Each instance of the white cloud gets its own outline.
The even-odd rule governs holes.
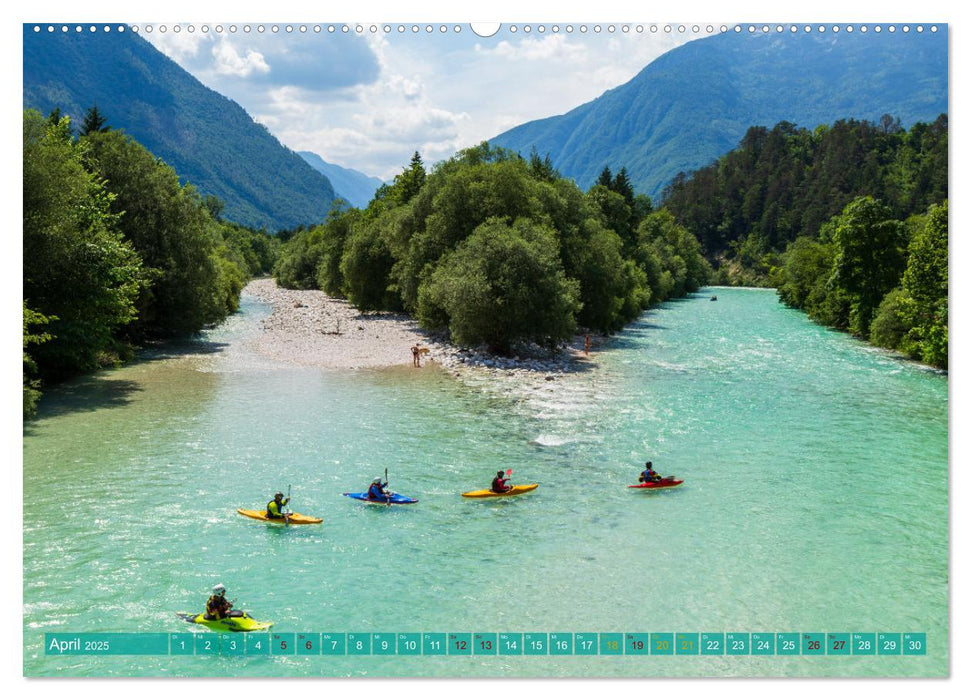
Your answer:
[[[440,139],[454,139],[458,134],[457,127],[464,120],[470,119],[467,113],[456,114],[448,111],[425,105],[387,113],[362,115],[362,119],[370,128],[372,132],[380,132],[383,138],[405,142],[411,142],[425,140],[433,143]]]
[[[212,48],[212,54],[214,58],[214,69],[218,74],[236,76],[245,78],[254,73],[267,73],[271,70],[263,54],[247,48],[242,56],[228,40],[224,38]]]
[[[415,150],[421,151],[426,160],[433,162],[452,155],[459,147],[461,127],[471,119],[468,113],[450,111],[437,106],[427,98],[424,84],[417,80],[399,75],[387,75],[375,86],[357,87],[352,101],[320,103],[318,94],[290,87],[271,90],[266,109],[259,114],[259,120],[273,130],[284,143],[297,150],[311,150],[329,161],[389,180],[404,167]]]
[[[581,62],[589,56],[586,46],[573,42],[569,42],[566,36],[561,34],[542,37],[524,37],[517,42],[501,41],[492,49],[483,49],[481,44],[476,45],[475,50],[485,54],[512,60],[543,61],[554,61]]]
[[[152,44],[170,58],[180,64],[199,55],[199,50],[202,43],[211,41],[211,35],[199,33],[190,33],[186,31],[170,31],[163,33],[157,33],[149,37]]]
[[[206,84],[240,103],[291,149],[314,151],[326,160],[388,180],[403,169],[416,149],[429,165],[530,120],[562,114],[631,79],[653,59],[691,37],[667,34],[574,34],[516,35],[504,30],[489,40],[468,33],[433,35],[392,34],[273,36],[241,35],[214,37],[156,34],[150,40]]]
[[[423,96],[424,90],[422,83],[416,79],[410,79],[400,75],[392,75],[386,78],[382,87],[387,90],[398,94],[405,99],[409,101],[417,101]]]

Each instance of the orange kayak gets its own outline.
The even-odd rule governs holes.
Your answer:
[[[236,509],[239,514],[250,518],[266,522],[284,525],[288,523],[294,525],[318,524],[322,523],[322,519],[296,513],[291,513],[287,519],[268,518],[265,510],[258,511],[256,510]]]
[[[539,484],[533,484],[517,485],[513,486],[508,490],[504,492],[498,493],[488,489],[484,489],[462,493],[462,497],[469,498],[497,498],[517,495],[531,491],[537,488]]]

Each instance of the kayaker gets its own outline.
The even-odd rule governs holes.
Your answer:
[[[206,604],[206,609],[205,618],[211,620],[218,620],[230,616],[232,611],[232,603],[225,598],[226,589],[224,585],[220,583],[213,586],[212,593]]]
[[[645,483],[648,482],[658,482],[662,480],[662,478],[658,473],[653,470],[652,463],[653,462],[649,461],[645,463],[645,469],[639,477],[639,482]]]
[[[381,478],[375,478],[372,482],[368,489],[367,494],[368,500],[377,501],[388,501],[390,496],[384,489],[388,486],[387,482],[382,483]]]
[[[282,508],[289,503],[290,498],[284,498],[282,491],[275,494],[274,499],[267,504],[266,511],[266,517],[273,519],[284,519],[286,515]]]
[[[511,487],[507,486],[508,479],[503,476],[503,471],[497,471],[497,476],[492,480],[491,491],[495,493],[503,493],[511,489]]]

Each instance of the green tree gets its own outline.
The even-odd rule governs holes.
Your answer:
[[[94,133],[106,132],[110,130],[106,119],[102,113],[98,110],[97,105],[93,105],[86,113],[80,131],[80,135],[85,136]]]
[[[623,197],[626,204],[633,209],[634,205],[635,195],[633,187],[629,179],[626,167],[622,167],[611,183],[609,188]]]
[[[901,348],[903,339],[911,328],[910,322],[912,301],[900,287],[890,291],[881,302],[871,323],[869,340],[872,344],[890,349],[896,349]]]
[[[623,243],[618,235],[612,231],[604,228],[595,219],[589,219],[582,227],[583,235],[572,240],[564,254],[569,261],[570,276],[579,282],[582,308],[577,317],[579,324],[606,334],[618,331],[647,307],[651,293],[645,272],[632,261],[623,257]]]
[[[273,268],[273,273],[278,284],[282,287],[290,289],[317,289],[318,269],[323,253],[323,233],[322,228],[316,227],[312,229],[302,231],[293,236],[284,246]]]
[[[238,277],[219,261],[218,248],[223,241],[218,223],[213,220],[204,203],[191,185],[182,186],[175,171],[132,139],[117,131],[91,133],[81,140],[87,150],[89,166],[113,193],[112,210],[119,218],[119,226],[153,274],[151,287],[138,300],[139,320],[130,330],[136,335],[169,335],[195,332],[204,326],[221,321],[235,306],[225,304]]]
[[[927,216],[923,227],[919,229],[910,242],[908,259],[902,282],[904,292],[913,302],[910,318],[912,328],[908,334],[907,340],[914,348],[910,351],[924,361],[939,367],[947,367],[948,309],[948,204],[946,200],[941,205],[932,207]]]
[[[654,211],[654,207],[650,197],[644,194],[635,194],[632,210],[632,223],[635,228],[643,219]]]
[[[249,276],[254,276],[268,273],[272,270],[277,258],[280,246],[279,240],[262,230],[257,231],[232,222],[220,222],[218,227],[225,245],[218,250],[224,250],[223,255],[237,264],[241,270]]]
[[[376,224],[383,229],[389,250],[393,250],[396,260],[391,284],[398,290],[405,309],[413,312],[417,307],[418,287],[445,253],[453,249],[489,218],[502,217],[511,221],[521,217],[542,221],[544,214],[540,191],[549,185],[530,177],[528,165],[522,159],[509,157],[505,152],[477,147],[463,152],[436,171],[418,196],[395,215],[381,214]]]
[[[663,208],[648,215],[639,225],[636,233],[637,243],[633,257],[647,274],[653,302],[659,302],[671,297],[678,297],[695,290],[707,283],[712,269],[701,253],[700,244],[686,228],[677,223],[670,212]]]
[[[833,267],[834,251],[832,245],[803,235],[789,245],[784,256],[784,265],[779,269],[780,276],[773,280],[781,301],[789,307],[805,309],[811,314],[821,305],[827,294],[827,281]]]
[[[119,217],[111,212],[113,198],[101,182],[86,171],[82,163],[83,147],[72,139],[69,119],[65,117],[55,124],[30,109],[23,115],[23,297],[31,302],[31,313],[25,313],[25,323],[45,316],[51,339],[35,347],[33,358],[42,377],[55,377],[95,368],[122,350],[115,337],[115,331],[136,318],[135,300],[147,283],[139,257],[117,228]]]
[[[28,353],[28,346],[43,343],[51,339],[51,334],[44,332],[34,332],[33,327],[45,326],[51,319],[29,308],[24,299],[22,315],[23,337],[23,414],[25,418],[33,416],[36,411],[36,406],[41,394],[39,390],[40,381],[36,376],[38,368],[36,363]]]
[[[225,208],[225,202],[214,195],[206,195],[202,200],[205,207],[214,221],[222,221],[222,213]]]
[[[535,178],[547,182],[552,183],[560,178],[560,174],[554,167],[548,153],[541,159],[534,145],[529,160],[529,168],[530,174]]]
[[[437,325],[444,317],[455,341],[464,345],[486,344],[494,352],[508,353],[516,343],[533,341],[551,348],[571,336],[576,326],[575,315],[580,309],[578,282],[566,278],[559,260],[555,232],[528,219],[518,219],[511,225],[496,217],[481,225],[449,255],[421,287],[419,297],[419,319],[428,325]]]
[[[599,184],[594,186],[589,190],[588,197],[600,213],[602,222],[605,227],[615,232],[622,240],[625,252],[630,252],[636,243],[632,225],[632,209],[627,203],[623,195]]]
[[[397,202],[400,204],[405,204],[418,194],[424,185],[426,178],[426,171],[419,152],[415,151],[408,166],[402,173],[395,177],[393,188]]]
[[[899,281],[905,265],[905,248],[907,243],[903,223],[895,219],[888,207],[871,197],[859,197],[846,206],[836,221],[833,236],[835,255],[831,283],[845,290],[851,299],[850,331],[868,338],[872,317],[883,298]]]
[[[354,227],[361,219],[361,211],[354,209],[345,209],[333,208],[330,213],[324,225],[322,238],[320,246],[320,257],[316,271],[317,287],[332,296],[346,296],[346,287],[344,278],[341,268],[341,262],[345,251],[347,239],[351,236]]]
[[[601,172],[595,184],[609,189],[613,183],[613,176],[609,167],[605,166]]]
[[[377,223],[372,222],[355,228],[348,237],[340,265],[340,273],[343,277],[348,300],[361,311],[384,310],[399,310],[401,306],[400,297],[391,286],[391,271],[395,261],[392,255],[388,238]]]

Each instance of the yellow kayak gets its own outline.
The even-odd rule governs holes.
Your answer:
[[[489,489],[484,489],[461,493],[462,497],[469,498],[493,498],[513,496],[528,492],[537,488],[539,484],[533,483],[534,484],[517,485],[513,486],[507,491],[500,493],[495,492]]]
[[[265,510],[258,511],[256,510],[236,509],[239,514],[250,518],[266,522],[284,524],[287,522],[292,525],[296,525],[317,524],[322,523],[322,519],[296,513],[290,513],[288,520],[273,518],[268,518]]]
[[[261,622],[250,617],[246,612],[234,611],[231,615],[217,620],[206,619],[204,613],[193,614],[185,613],[176,613],[178,617],[188,622],[205,626],[218,631],[237,632],[253,632],[268,629],[273,626],[273,622]]]

